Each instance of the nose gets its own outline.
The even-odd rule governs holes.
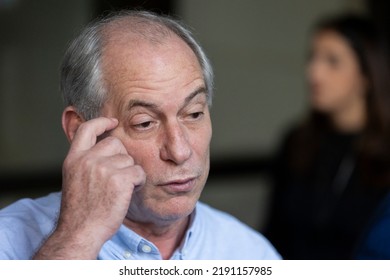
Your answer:
[[[191,157],[192,153],[191,145],[188,140],[188,134],[185,127],[181,124],[177,122],[166,125],[164,131],[163,140],[163,144],[160,150],[160,156],[162,160],[167,161],[171,161],[177,165],[181,165]]]

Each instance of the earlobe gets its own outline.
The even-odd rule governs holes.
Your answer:
[[[85,120],[77,113],[76,109],[72,106],[67,106],[63,112],[62,117],[62,125],[64,132],[66,135],[69,142],[73,142],[72,141],[76,132],[79,127]]]

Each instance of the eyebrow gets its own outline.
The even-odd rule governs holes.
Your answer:
[[[194,99],[197,95],[201,94],[205,94],[207,98],[207,94],[208,95],[206,90],[205,87],[202,86],[198,88],[194,91],[188,96],[185,99],[183,106],[184,107],[190,103],[192,99]]]
[[[143,100],[133,99],[128,102],[127,109],[129,111],[136,107],[144,107],[150,109],[150,110],[159,111],[158,106],[158,105]],[[207,92],[204,86],[201,86],[194,91],[186,97],[182,106],[182,108],[188,105],[197,95],[201,94],[205,94],[207,98]]]

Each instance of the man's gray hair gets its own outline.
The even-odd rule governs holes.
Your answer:
[[[203,50],[190,31],[182,23],[167,16],[163,16],[144,11],[119,11],[111,14],[90,24],[80,33],[70,45],[65,54],[61,68],[61,91],[66,106],[74,106],[77,112],[86,120],[98,117],[102,107],[107,99],[107,89],[104,83],[103,72],[101,68],[101,61],[104,44],[104,30],[109,24],[128,19],[134,22],[139,22],[143,27],[148,26],[162,31],[164,29],[175,34],[185,42],[192,50],[197,58],[202,70],[208,97],[208,104],[211,106],[213,92],[213,71],[210,63]],[[148,31],[142,28],[138,30],[137,24],[128,27],[130,32],[141,34]]]

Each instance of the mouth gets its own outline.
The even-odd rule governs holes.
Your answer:
[[[172,193],[189,192],[195,187],[195,182],[197,177],[186,177],[188,178],[184,178],[176,179],[157,184],[158,187],[161,187]]]

